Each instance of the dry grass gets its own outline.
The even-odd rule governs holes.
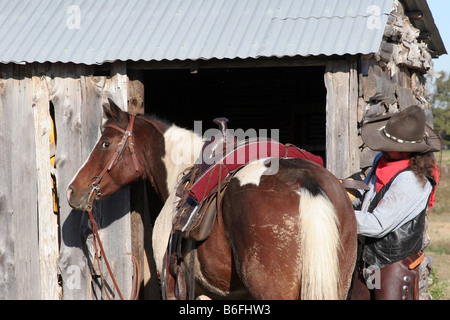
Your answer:
[[[441,165],[441,179],[436,194],[436,203],[435,205],[428,214],[429,220],[428,232],[431,239],[431,242],[425,254],[433,256],[435,274],[442,283],[447,283],[446,291],[443,295],[443,298],[449,300],[450,298],[450,150],[446,150],[442,152]]]

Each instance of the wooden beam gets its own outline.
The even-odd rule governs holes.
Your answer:
[[[345,178],[359,171],[359,153],[357,139],[358,90],[358,84],[357,65],[356,60],[351,60],[347,61],[330,61],[327,65],[324,76],[325,84],[327,91],[327,120],[326,163],[326,167],[339,178]]]
[[[423,15],[421,11],[417,10],[415,11],[406,11],[405,14],[411,21],[422,21],[423,19]]]
[[[36,167],[38,200],[37,203],[38,208],[39,248],[40,262],[41,284],[41,299],[47,300],[50,299],[54,300],[60,299],[62,292],[57,282],[58,268],[57,264],[59,253],[58,235],[59,231],[57,217],[53,209],[53,182],[51,174],[52,170],[50,159],[50,135],[52,127],[49,105],[49,94],[45,77],[32,76],[33,96],[34,128],[36,151]]]
[[[325,66],[329,60],[346,60],[345,56],[328,57],[324,56],[310,57],[299,57],[268,58],[248,59],[220,59],[200,60],[196,61],[188,60],[182,61],[178,60],[172,61],[147,61],[127,62],[127,70],[144,70],[167,69],[183,69],[194,70],[201,73],[201,69],[222,68],[240,68],[263,67],[295,67],[318,66]]]

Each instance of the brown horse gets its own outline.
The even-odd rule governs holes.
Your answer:
[[[310,161],[298,159],[280,159],[278,173],[270,175],[263,175],[267,168],[263,161],[252,162],[239,171],[232,179],[222,198],[222,208],[217,216],[211,235],[204,241],[197,244],[195,275],[195,295],[203,294],[213,298],[295,299],[346,299],[356,258],[356,222],[352,206],[344,188],[338,179],[324,168]],[[192,132],[149,116],[132,117],[110,101],[110,105],[103,107],[108,118],[101,137],[86,162],[73,179],[68,191],[68,201],[72,207],[84,210],[90,206],[94,198],[101,199],[140,178],[149,180],[165,204],[155,224],[153,242],[157,267],[164,274],[163,262],[177,199],[174,191],[180,174],[197,159],[203,143],[202,138]]]

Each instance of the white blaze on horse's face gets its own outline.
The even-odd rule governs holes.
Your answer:
[[[248,184],[253,184],[259,186],[260,181],[262,176],[266,174],[269,169],[266,165],[267,158],[263,159],[260,159],[250,163],[246,166],[237,172],[234,177],[238,179],[241,187]]]

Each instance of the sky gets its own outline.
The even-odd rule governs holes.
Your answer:
[[[426,0],[432,13],[434,20],[444,44],[446,51],[450,53],[450,18],[449,20],[450,12],[450,0]],[[433,59],[434,65],[434,70],[437,72],[443,71],[450,72],[450,55],[446,54],[441,56],[437,59]]]

